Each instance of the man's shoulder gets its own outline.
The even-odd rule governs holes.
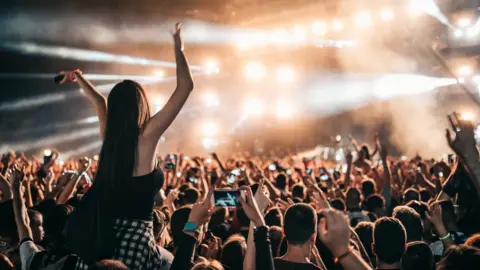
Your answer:
[[[309,270],[321,270],[321,268],[320,268],[315,265],[311,263],[299,263],[287,261],[280,258],[275,258],[274,261],[275,269],[277,270],[281,270],[283,269],[288,270],[304,270],[302,269]]]

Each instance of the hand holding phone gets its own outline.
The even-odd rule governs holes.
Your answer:
[[[232,208],[241,206],[240,205],[240,204],[237,198],[239,197],[244,198],[245,198],[245,192],[241,190],[215,190],[213,193],[213,198],[212,196],[213,203],[215,207],[227,207]]]

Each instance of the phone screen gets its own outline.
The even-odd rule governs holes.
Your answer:
[[[321,180],[323,181],[327,181],[329,178],[330,177],[326,174],[322,174],[320,177]]]
[[[165,165],[166,169],[174,170],[175,168],[175,164],[171,163],[168,163]]]
[[[244,197],[244,193],[239,190],[215,190],[213,195],[214,205],[220,207],[236,207],[240,206],[240,204],[237,199],[238,196],[242,196],[243,199]]]
[[[311,168],[307,168],[306,171],[305,171],[307,175],[311,175],[312,171],[312,169]]]
[[[240,175],[240,171],[239,169],[235,169],[231,171],[229,177],[227,179],[227,184],[230,185],[234,185],[235,182],[238,175]]]
[[[269,170],[271,171],[275,171],[276,169],[276,165],[274,164],[272,164],[268,166]]]
[[[188,180],[190,183],[197,184],[198,183],[198,179],[194,177],[189,177]]]

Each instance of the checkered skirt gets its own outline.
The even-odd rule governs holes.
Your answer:
[[[161,269],[162,263],[160,252],[153,235],[153,223],[150,221],[123,219],[115,219],[114,230],[116,233],[116,244],[114,255],[111,259],[122,261],[129,269]],[[89,269],[88,265],[79,259],[76,265],[77,270]]]

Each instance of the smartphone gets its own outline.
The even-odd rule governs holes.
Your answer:
[[[239,169],[235,169],[231,171],[229,177],[227,179],[227,183],[228,185],[233,186],[235,182],[238,175],[240,175],[240,171]]]
[[[188,180],[190,183],[197,184],[198,183],[198,179],[194,177],[189,177]]]
[[[320,180],[324,181],[328,181],[329,180],[329,176],[327,174],[323,174],[320,176]]]
[[[175,164],[173,163],[166,163],[165,168],[171,170],[175,170]]]
[[[241,196],[243,200],[244,198],[245,200],[245,195],[244,191],[238,190],[215,190],[213,194],[213,195],[212,199],[215,207],[237,207],[241,206],[241,205],[237,199],[238,196]]]
[[[274,164],[272,164],[268,166],[268,169],[271,171],[275,171],[277,168],[278,167]]]
[[[312,173],[312,169],[311,168],[307,168],[305,172],[306,172],[307,175],[311,175]]]
[[[419,167],[418,165],[417,170],[418,173],[422,173],[422,170],[420,166]]]
[[[44,164],[46,164],[50,162],[52,158],[53,154],[51,150],[50,149],[46,149],[45,151],[44,149],[44,155],[43,160],[44,158]]]

